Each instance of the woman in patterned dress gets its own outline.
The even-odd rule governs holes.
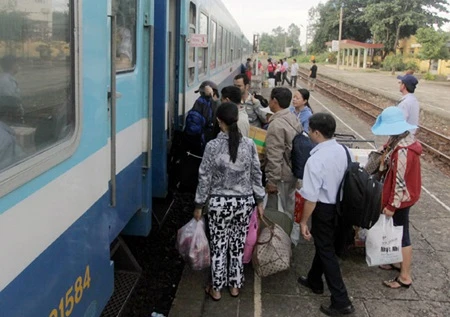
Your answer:
[[[215,139],[207,143],[199,171],[199,183],[196,191],[194,216],[198,221],[202,214],[203,205],[209,203],[208,220],[210,235],[212,285],[206,290],[213,300],[219,300],[221,296],[221,288],[228,286],[231,295],[235,297],[239,295],[239,290],[243,285],[244,280],[243,269],[243,253],[250,217],[256,202],[259,215],[263,215],[263,201],[265,194],[261,181],[262,174],[255,144],[250,138],[242,137],[237,127],[238,115],[238,109],[235,104],[226,102],[220,105],[217,110],[217,120],[221,131]]]

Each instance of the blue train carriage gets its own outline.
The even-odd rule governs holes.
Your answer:
[[[0,277],[0,316],[99,316],[114,289],[114,264],[110,259],[110,244],[125,230],[132,234],[148,235],[151,225],[151,176],[149,166],[149,109],[152,104],[149,99],[150,58],[153,5],[152,1],[118,0],[74,1],[70,0],[50,1],[18,0],[13,2],[0,0],[0,59],[1,63],[0,92],[0,237],[3,253]]]
[[[148,235],[151,227],[151,196],[162,197],[167,193],[167,153],[173,129],[182,128],[184,114],[196,99],[193,92],[203,80],[212,79],[221,85],[230,84],[242,59],[246,43],[234,21],[219,2],[159,1],[145,0],[47,1],[18,0],[14,1],[0,0],[0,238],[3,254],[0,276],[0,313],[5,316],[99,316],[114,290],[114,264],[110,255],[110,244],[121,234]],[[188,45],[189,34],[204,32],[205,24],[207,37],[216,38],[216,47],[193,48]]]

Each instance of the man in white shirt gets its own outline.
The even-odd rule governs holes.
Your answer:
[[[415,76],[409,74],[404,75],[396,77],[399,79],[399,90],[403,96],[397,106],[402,109],[406,120],[408,124],[419,126],[419,118],[420,108],[419,103],[417,99],[414,94],[418,81]],[[414,135],[418,129],[414,129],[410,131]]]
[[[321,305],[320,311],[329,316],[336,316],[350,314],[355,310],[348,295],[342,276],[335,248],[335,242],[338,237],[336,223],[338,215],[337,214],[336,199],[339,188],[348,164],[346,151],[333,137],[336,127],[336,122],[333,116],[327,113],[317,113],[309,118],[309,135],[312,141],[317,144],[311,152],[311,156],[305,166],[303,184],[300,193],[306,199],[300,224],[302,236],[308,241],[314,236],[315,254],[310,270],[307,275],[298,277],[298,283],[310,289],[313,293],[320,294],[324,293],[323,276],[324,276],[331,295],[331,302],[329,306]],[[308,227],[308,219],[312,216],[312,224],[311,233]]]
[[[293,59],[294,63],[291,66],[291,87],[292,87],[296,88],[296,84],[297,80],[299,66],[298,65],[296,59]]]

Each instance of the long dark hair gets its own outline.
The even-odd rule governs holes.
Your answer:
[[[314,113],[309,103],[310,93],[307,89],[301,88],[302,89],[298,89],[298,91],[302,96],[303,99],[307,101],[308,102],[304,105],[310,108],[312,114],[313,113]]]
[[[236,162],[239,144],[241,137],[242,137],[237,125],[238,117],[238,109],[236,104],[229,102],[225,102],[220,105],[217,110],[217,118],[224,122],[228,127],[228,135],[229,137],[228,142],[228,146],[229,150],[230,160],[234,163]]]

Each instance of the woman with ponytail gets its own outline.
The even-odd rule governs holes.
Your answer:
[[[234,103],[226,102],[219,106],[216,113],[217,120],[221,131],[214,140],[207,143],[199,171],[199,183],[196,191],[194,216],[198,221],[201,217],[203,205],[208,204],[208,221],[210,234],[212,285],[206,290],[213,300],[219,300],[221,296],[221,288],[228,286],[230,294],[235,297],[239,295],[239,290],[243,285],[244,280],[243,271],[243,252],[251,213],[256,203],[259,214],[263,215],[263,201],[265,194],[265,190],[262,186],[260,165],[254,141],[241,135],[237,126],[238,116],[238,108]]]

